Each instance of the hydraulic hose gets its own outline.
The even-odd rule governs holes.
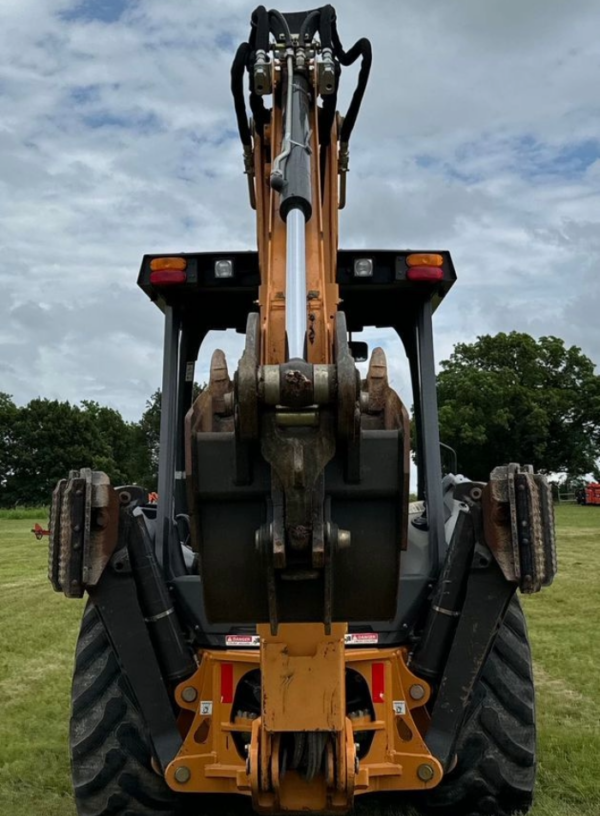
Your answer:
[[[253,27],[251,43],[252,47],[257,51],[262,51],[267,52],[269,48],[269,14],[264,6],[258,6],[252,14],[251,22]]]
[[[330,29],[332,46],[335,56],[343,66],[351,66],[360,56],[362,59],[357,84],[340,132],[340,142],[347,145],[356,122],[369,78],[372,62],[372,46],[368,38],[362,38],[357,41],[348,52],[345,52],[341,43],[337,29],[336,16],[335,11],[331,5],[322,10],[328,9],[328,13],[322,13],[322,21],[321,38],[328,38]]]
[[[307,37],[312,37],[319,26],[321,17],[321,10],[319,9],[309,13],[304,20],[300,29],[299,36],[299,43],[300,47],[304,47]]]
[[[293,42],[291,33],[287,21],[282,13],[275,9],[271,9],[269,12],[269,23],[275,18],[283,30],[286,48],[293,48]]]
[[[242,43],[238,48],[231,69],[231,89],[234,100],[235,110],[239,133],[242,144],[246,147],[251,147],[251,134],[246,109],[244,94],[244,73],[247,64],[250,47],[249,43]]]

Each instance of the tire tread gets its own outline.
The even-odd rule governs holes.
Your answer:
[[[70,728],[71,766],[76,806],[78,816],[179,816],[183,797],[177,796],[152,769],[150,751],[141,718],[130,697],[124,693],[121,672],[98,613],[89,603],[83,617],[76,653],[72,692],[72,708]]]
[[[457,745],[458,763],[456,769],[447,776],[438,787],[414,801],[418,811],[426,816],[514,816],[528,812],[532,807],[536,768],[535,699],[531,656],[524,614],[518,600],[514,597],[492,651],[487,660]]]

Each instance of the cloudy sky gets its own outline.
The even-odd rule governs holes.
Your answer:
[[[229,67],[236,45],[246,37],[253,3],[230,0],[0,0],[0,387],[21,404],[38,395],[68,400],[96,399],[135,419],[160,380],[161,322],[159,314],[134,284],[143,253],[253,247],[254,232],[229,89]],[[600,2],[591,0],[343,0],[337,3],[340,33],[347,48],[358,36],[369,35],[375,48],[372,79],[353,139],[348,206],[341,219],[341,246],[447,248],[453,255],[460,280],[436,316],[437,359],[448,357],[454,343],[484,333],[515,329],[563,337],[600,363]],[[238,338],[217,339],[235,360]],[[280,0],[280,10],[298,10],[303,0]],[[401,363],[394,361],[397,383],[405,389]],[[346,99],[353,85],[353,71],[345,72]],[[205,351],[198,376],[201,381],[209,349]]]

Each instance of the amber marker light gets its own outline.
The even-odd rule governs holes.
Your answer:
[[[427,253],[414,253],[407,256],[406,261],[409,267],[427,266],[428,267],[443,267],[443,256],[439,254]]]

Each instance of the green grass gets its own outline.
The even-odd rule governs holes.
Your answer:
[[[47,526],[49,512],[49,508],[45,507],[18,507],[13,509],[0,509],[0,520],[14,520],[32,519],[37,520]]]
[[[70,789],[67,738],[70,676],[76,635],[83,602],[69,601],[52,592],[46,578],[46,538],[39,543],[30,532],[33,520],[45,525],[48,513],[43,509],[25,519],[0,516],[0,631],[2,636],[0,658],[0,813],[12,816],[76,816]],[[531,816],[598,816],[600,812],[600,785],[598,767],[600,751],[600,684],[597,677],[600,664],[600,641],[597,630],[600,619],[600,508],[563,505],[557,509],[560,573],[554,585],[540,595],[525,600],[533,646],[538,689],[539,771],[537,802]]]

